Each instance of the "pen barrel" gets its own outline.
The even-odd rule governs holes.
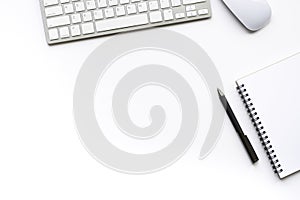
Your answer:
[[[225,109],[227,114],[230,119],[231,123],[232,123],[235,130],[239,136],[250,158],[253,164],[259,160],[257,155],[248,138],[243,132],[243,131],[237,120],[225,96],[220,96],[220,99]]]
[[[231,107],[224,96],[223,98],[222,96],[221,101],[222,103],[228,116],[230,120],[233,125],[234,128],[239,135],[242,136],[244,135],[241,127],[238,122],[236,117],[235,116]]]
[[[241,138],[244,145],[245,146],[249,156],[252,162],[253,163],[257,162],[259,160],[257,155],[250,142],[247,136],[245,135]]]

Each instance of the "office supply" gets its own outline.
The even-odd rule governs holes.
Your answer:
[[[40,0],[43,19],[47,42],[51,44],[66,42],[111,34],[159,26],[191,21],[207,18],[211,17],[210,0],[123,0]]]
[[[238,19],[246,28],[252,31],[256,31],[262,28],[270,21],[271,15],[271,9],[269,5],[266,0],[222,0],[225,4]]]
[[[259,160],[256,153],[247,136],[243,133],[242,129],[237,120],[226,98],[222,91],[219,89],[217,89],[220,100],[231,122],[240,138],[250,158],[253,164]]]
[[[300,73],[300,53],[295,55],[257,72],[247,76],[235,82],[237,83],[238,90],[255,127],[262,143],[272,164],[274,171],[278,174],[280,178],[283,178],[299,170],[300,170],[300,113],[300,96],[299,89],[300,81],[299,77]]]

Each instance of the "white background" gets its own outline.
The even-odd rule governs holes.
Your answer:
[[[111,37],[106,37],[49,47],[45,41],[38,0],[28,0],[24,1],[2,1],[0,16],[1,23],[0,36],[0,162],[0,199],[128,199],[132,200],[143,199],[204,199],[208,198],[255,199],[299,199],[300,172],[282,181],[273,174],[268,161],[252,128],[245,128],[260,158],[260,162],[253,166],[246,154],[228,119],[226,118],[221,138],[213,152],[204,160],[197,159],[201,146],[197,140],[190,150],[178,162],[162,171],[146,175],[129,175],[116,172],[96,162],[83,147],[77,135],[72,113],[72,94],[76,77],[84,60],[97,46]],[[205,49],[216,65],[223,80],[226,93],[235,111],[239,114],[239,118],[245,118],[243,109],[234,88],[234,81],[240,77],[300,51],[300,0],[269,0],[273,13],[272,21],[267,27],[257,33],[251,34],[242,27],[219,0],[212,0],[213,17],[209,20],[167,27],[165,28],[183,34],[192,39]]]

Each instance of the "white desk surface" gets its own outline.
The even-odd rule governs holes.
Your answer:
[[[246,155],[228,119],[226,118],[221,138],[213,152],[204,160],[197,160],[200,148],[196,143],[178,162],[162,171],[152,174],[137,176],[118,173],[103,166],[94,160],[84,149],[76,133],[72,112],[72,94],[76,77],[83,61],[95,48],[110,37],[101,38],[49,47],[45,41],[38,0],[29,0],[25,1],[3,1],[0,14],[1,18],[0,43],[1,54],[0,65],[0,156],[1,160],[0,171],[0,199],[128,199],[132,200],[145,199],[224,199],[299,199],[300,172],[282,181],[275,176],[254,132],[249,136],[260,158],[259,164],[253,166]],[[216,65],[223,80],[225,91],[235,111],[239,112],[241,108],[234,87],[234,81],[242,76],[290,55],[300,51],[300,0],[294,0],[269,0],[273,13],[272,21],[265,29],[250,35],[227,10],[220,0],[212,0],[213,17],[209,20],[167,27],[165,29],[176,31],[194,40],[205,49]]]

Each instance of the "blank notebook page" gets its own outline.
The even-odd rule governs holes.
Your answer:
[[[269,144],[274,151],[273,155],[277,156],[272,160],[278,160],[277,165],[280,164],[278,174],[280,178],[283,178],[299,170],[300,170],[300,54],[297,54],[268,67],[242,78],[236,82],[240,88],[243,84],[246,91],[245,91],[249,96],[244,98],[249,100],[253,105],[258,116],[266,136],[268,136]]]

